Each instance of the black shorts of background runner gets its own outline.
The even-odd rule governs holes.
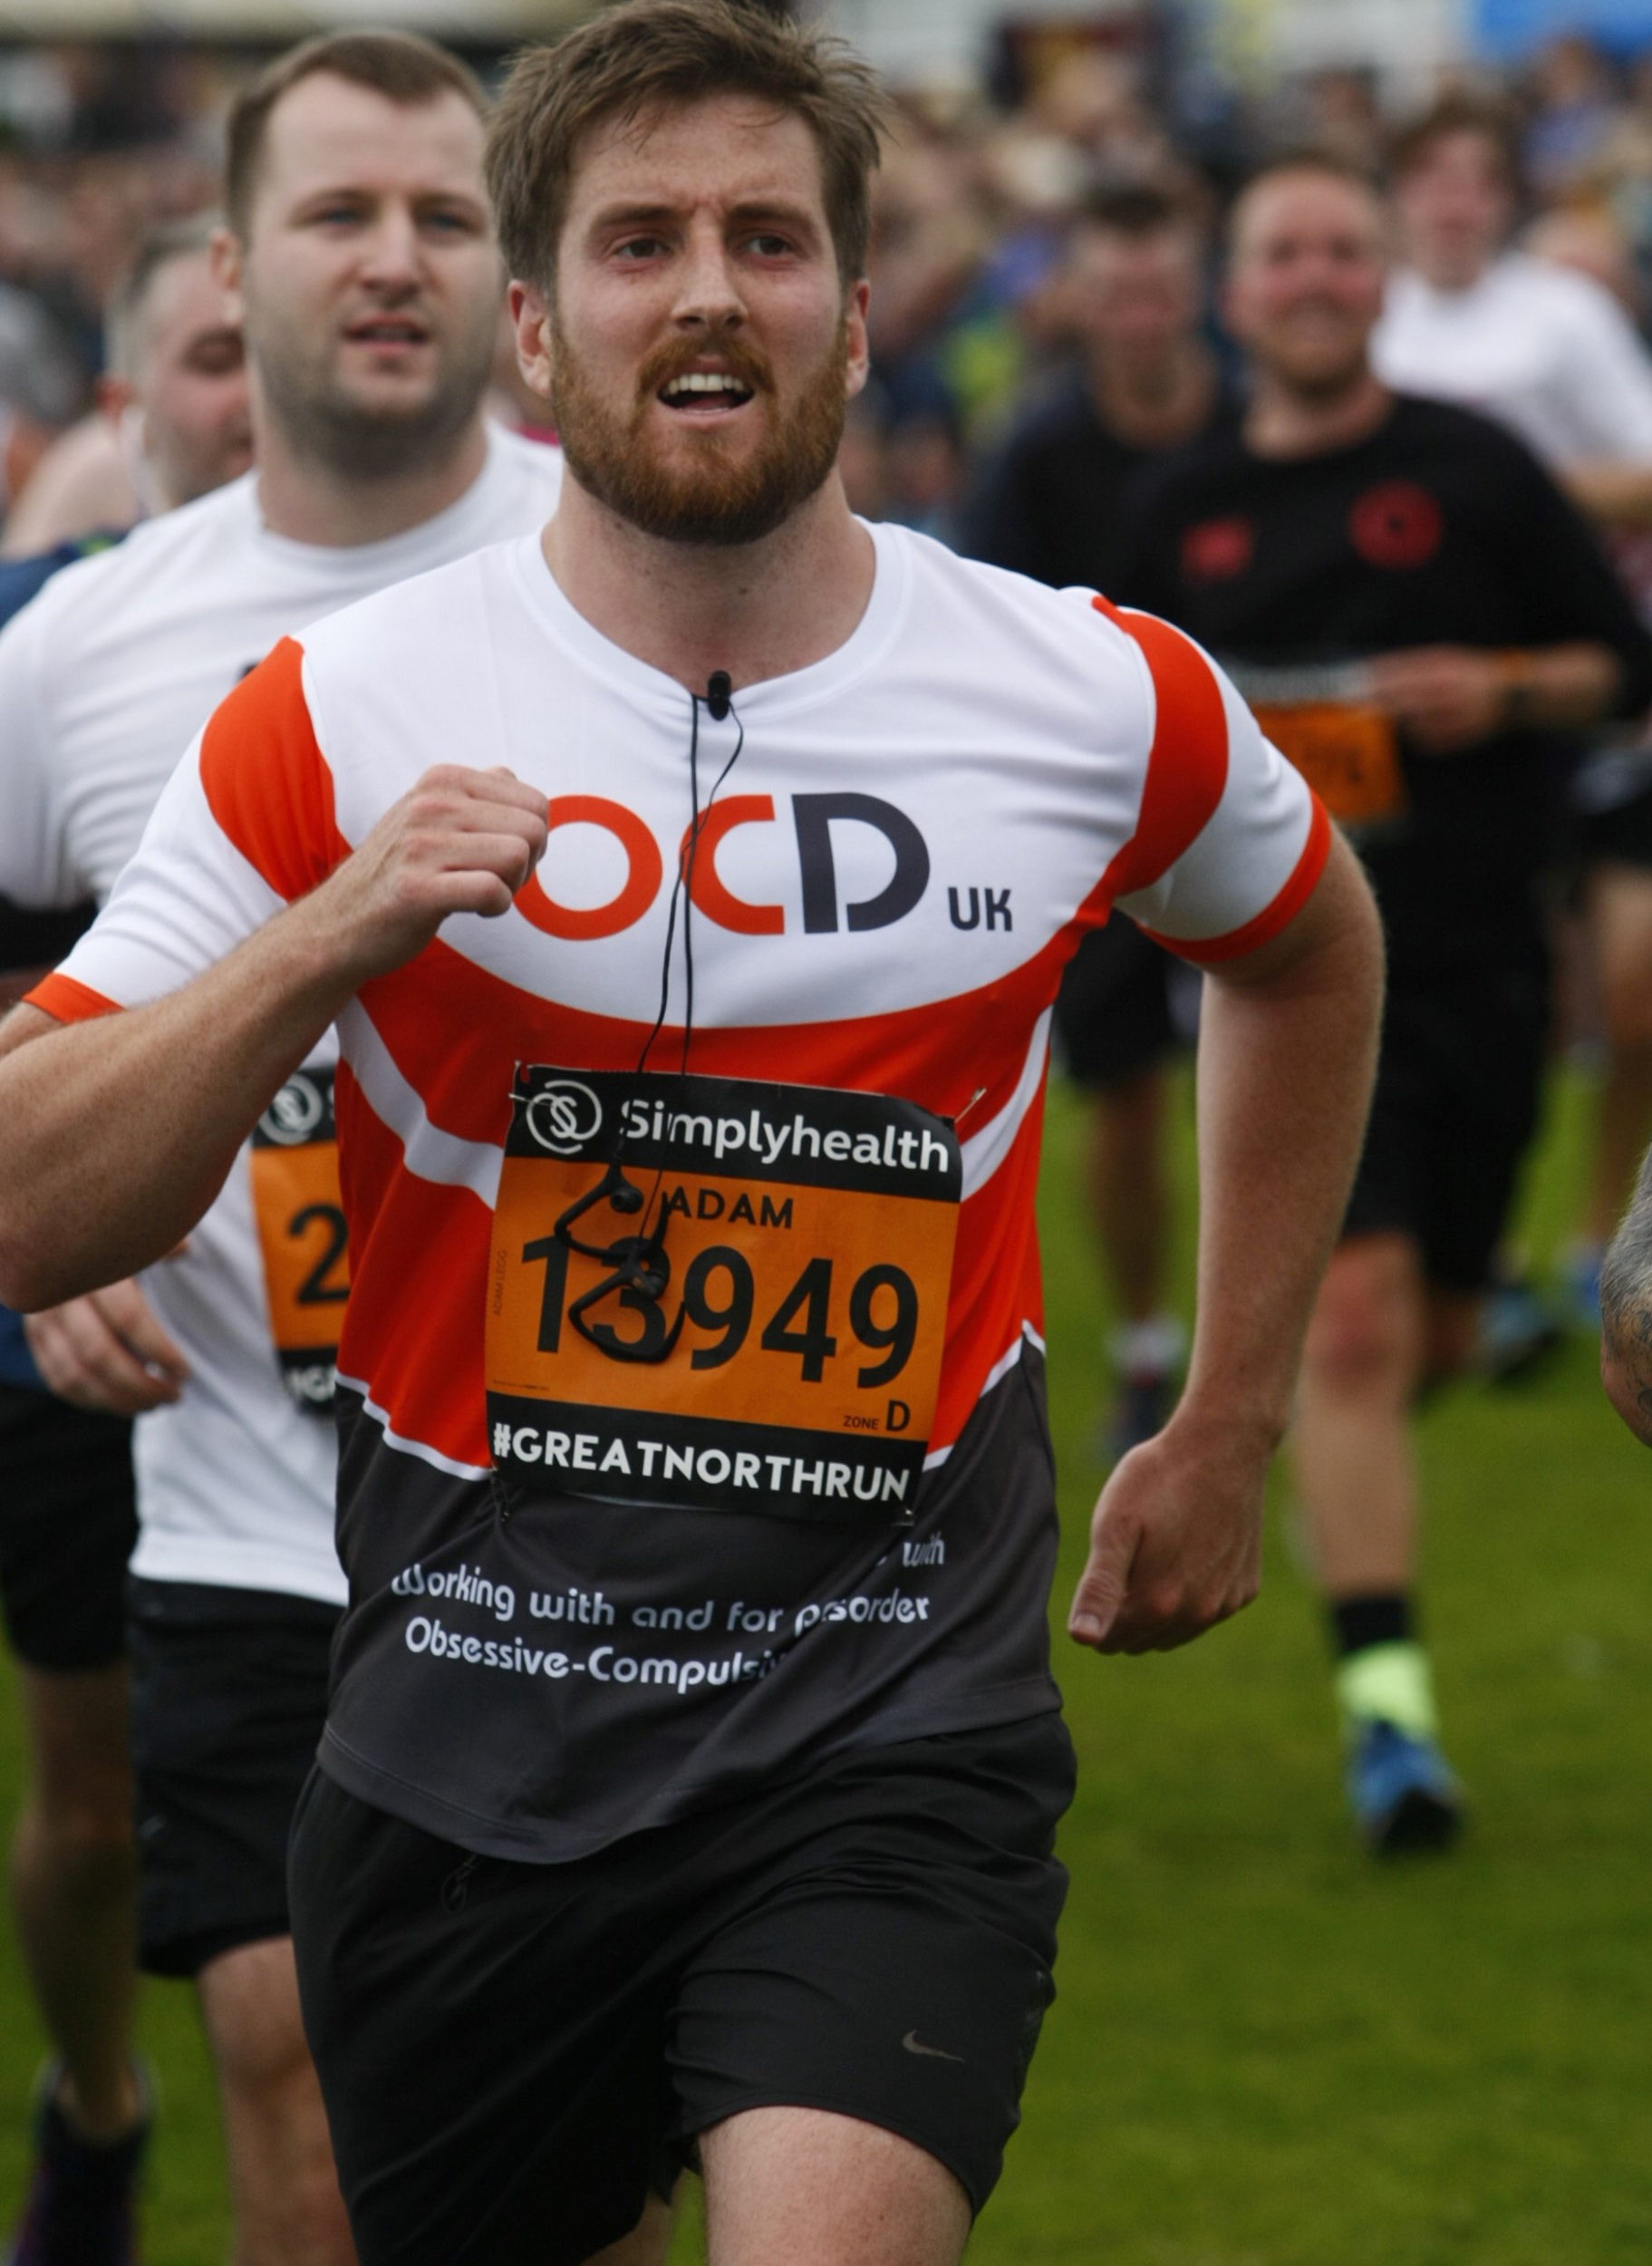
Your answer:
[[[1471,1293],[1485,1289],[1515,1190],[1520,1163],[1537,1124],[1546,1042],[1548,978],[1541,955],[1508,967],[1440,973],[1431,983],[1413,977],[1394,981],[1386,997],[1373,1110],[1342,1233],[1347,1236],[1379,1232],[1404,1232],[1419,1244],[1427,1280],[1442,1288]]]
[[[1578,822],[1578,851],[1580,863],[1586,867],[1602,864],[1614,864],[1641,869],[1652,869],[1652,786],[1622,802],[1603,809],[1580,813]]]
[[[140,1861],[140,1966],[150,1974],[188,1978],[225,1951],[289,1933],[285,1858],[293,1812],[314,1760],[324,1718],[330,1648],[340,1610],[320,1602],[279,1593],[133,1579],[130,1586],[133,1745]]]
[[[293,1835],[292,1902],[306,2031],[317,2063],[362,2266],[575,2266],[636,2224],[652,2189],[665,2193],[701,2131],[744,2109],[783,2103],[840,2113],[898,2132],[948,2166],[978,2211],[994,2184],[1047,2003],[1066,1873],[1051,1853],[1056,1825],[1072,1794],[1072,1748],[1058,1715],[861,1753],[560,1866],[478,1857],[365,1806],[317,1771],[304,1792]]]
[[[1159,1065],[1196,1036],[1199,974],[1151,941],[1120,914],[1085,936],[1064,973],[1053,1016],[1058,1057],[1075,1083],[1105,1091]]]
[[[93,1672],[115,1666],[125,1657],[125,1573],[138,1533],[128,1420],[73,1408],[43,1391],[0,1384],[0,1606],[12,1651],[25,1666],[48,1672]]]

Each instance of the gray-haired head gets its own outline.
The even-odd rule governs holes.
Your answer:
[[[219,221],[214,213],[203,213],[158,225],[142,237],[131,261],[105,309],[107,360],[111,372],[129,380],[136,378],[144,346],[144,321],[153,287],[159,275],[177,258],[206,256]]]

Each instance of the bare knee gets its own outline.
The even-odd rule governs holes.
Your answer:
[[[319,2099],[314,2073],[303,2031],[291,1941],[284,1937],[237,1947],[208,1963],[198,1979],[204,2018],[220,2081],[227,2093],[274,2112],[288,2096]]]
[[[1305,1379],[1322,1394],[1342,1401],[1402,1403],[1415,1382],[1422,1352],[1422,1292],[1414,1253],[1403,1239],[1385,1236],[1355,1240],[1335,1253],[1313,1314],[1305,1351]]]

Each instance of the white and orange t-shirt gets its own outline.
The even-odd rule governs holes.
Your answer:
[[[1201,651],[1165,624],[964,561],[913,533],[878,527],[873,597],[850,639],[811,668],[736,691],[726,718],[603,636],[565,600],[534,539],[498,547],[361,604],[283,645],[215,712],[96,925],[34,997],[64,1019],[153,1001],[188,980],[323,879],[432,764],[505,765],[546,794],[552,831],[546,857],[505,918],[454,917],[411,963],[365,985],[340,1019],[336,1103],[353,1283],[341,1343],[340,1549],[352,1583],[323,1765],[364,1799],[480,1850],[561,1859],[831,1750],[1011,1719],[1055,1706],[1044,1621],[1055,1544],[1033,1207],[1051,1001],[1078,937],[1117,906],[1192,961],[1220,964],[1277,934],[1312,892],[1330,838],[1325,815]],[[691,863],[692,1024],[685,1080],[685,907],[672,889],[691,815],[691,744],[702,822]],[[668,967],[663,1028],[639,1070]]]

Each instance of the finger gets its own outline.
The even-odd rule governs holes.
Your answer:
[[[1098,1514],[1087,1564],[1077,1587],[1068,1618],[1068,1632],[1076,1641],[1102,1649],[1127,1593],[1130,1572],[1139,1542],[1139,1528],[1116,1515],[1110,1516],[1105,1510]]]
[[[80,1312],[91,1302],[78,1300],[73,1306],[29,1318],[26,1324],[31,1350],[49,1390],[74,1406],[121,1416],[132,1417],[177,1398],[177,1388],[168,1381],[152,1378],[95,1316]]]
[[[179,1383],[164,1369],[151,1370],[125,1342],[99,1310],[94,1297],[73,1301],[57,1311],[82,1396],[92,1396],[92,1405],[106,1407],[117,1413],[135,1415],[178,1399]]]
[[[111,1285],[92,1294],[92,1302],[116,1335],[147,1369],[169,1374],[181,1384],[190,1374],[188,1359],[159,1323],[137,1284],[130,1280]]]

